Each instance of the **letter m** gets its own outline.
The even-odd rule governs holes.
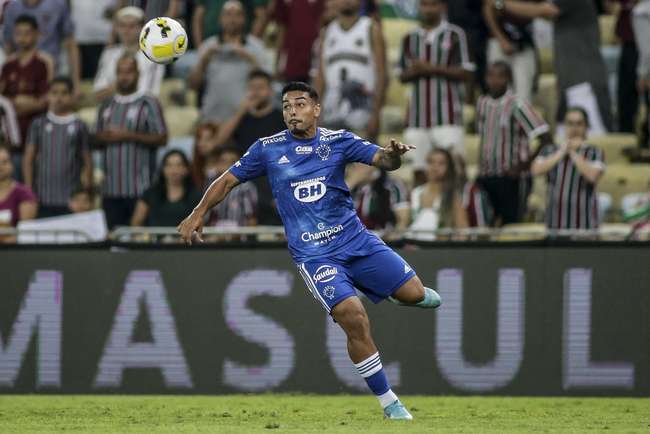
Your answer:
[[[13,387],[18,377],[23,360],[33,336],[37,335],[36,387],[60,387],[61,379],[60,369],[61,357],[62,306],[61,299],[63,279],[61,273],[56,271],[37,271],[31,281],[18,313],[7,338],[0,336],[0,388],[8,388]]]

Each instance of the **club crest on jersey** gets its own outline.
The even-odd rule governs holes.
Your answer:
[[[317,154],[319,158],[323,161],[325,161],[329,158],[331,150],[331,148],[326,144],[320,144],[316,149]]]
[[[313,151],[313,147],[311,146],[297,146],[295,149],[296,154],[300,155],[311,154]]]
[[[334,298],[335,288],[334,286],[328,285],[329,286],[325,286],[323,290],[323,294],[331,300]]]
[[[334,279],[338,273],[338,269],[330,265],[321,265],[316,271],[313,276],[314,282],[319,282],[326,283]]]

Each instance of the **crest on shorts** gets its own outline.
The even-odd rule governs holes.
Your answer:
[[[330,299],[330,300],[334,298],[335,287],[330,285],[329,285],[325,287],[324,286],[323,293],[324,295]]]

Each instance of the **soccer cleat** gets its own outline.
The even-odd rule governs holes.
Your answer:
[[[386,419],[397,420],[412,420],[413,417],[408,411],[402,403],[398,399],[384,408],[384,416]]]

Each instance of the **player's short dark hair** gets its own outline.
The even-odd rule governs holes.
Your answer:
[[[566,113],[567,115],[572,112],[577,112],[581,114],[584,120],[587,127],[588,129],[590,126],[590,119],[588,113],[583,107],[579,106],[573,106],[568,108]]]
[[[26,14],[22,14],[17,17],[14,24],[14,27],[20,24],[24,24],[28,25],[32,27],[32,29],[37,31],[39,27],[36,19],[34,16]]]
[[[500,60],[494,62],[489,66],[499,68],[505,73],[508,78],[509,82],[513,82],[513,74],[511,66],[507,62]]]
[[[248,75],[247,79],[250,81],[254,79],[260,78],[264,79],[270,84],[272,81],[272,76],[267,72],[261,69],[253,69]]]
[[[50,89],[53,85],[58,84],[62,84],[67,87],[68,92],[72,93],[74,89],[74,85],[70,77],[64,76],[56,76],[50,83]]]
[[[315,88],[308,84],[303,82],[294,82],[296,81],[287,83],[283,88],[281,94],[283,98],[286,93],[294,91],[299,91],[308,93],[310,98],[317,103],[319,102],[319,97],[318,93]]]

